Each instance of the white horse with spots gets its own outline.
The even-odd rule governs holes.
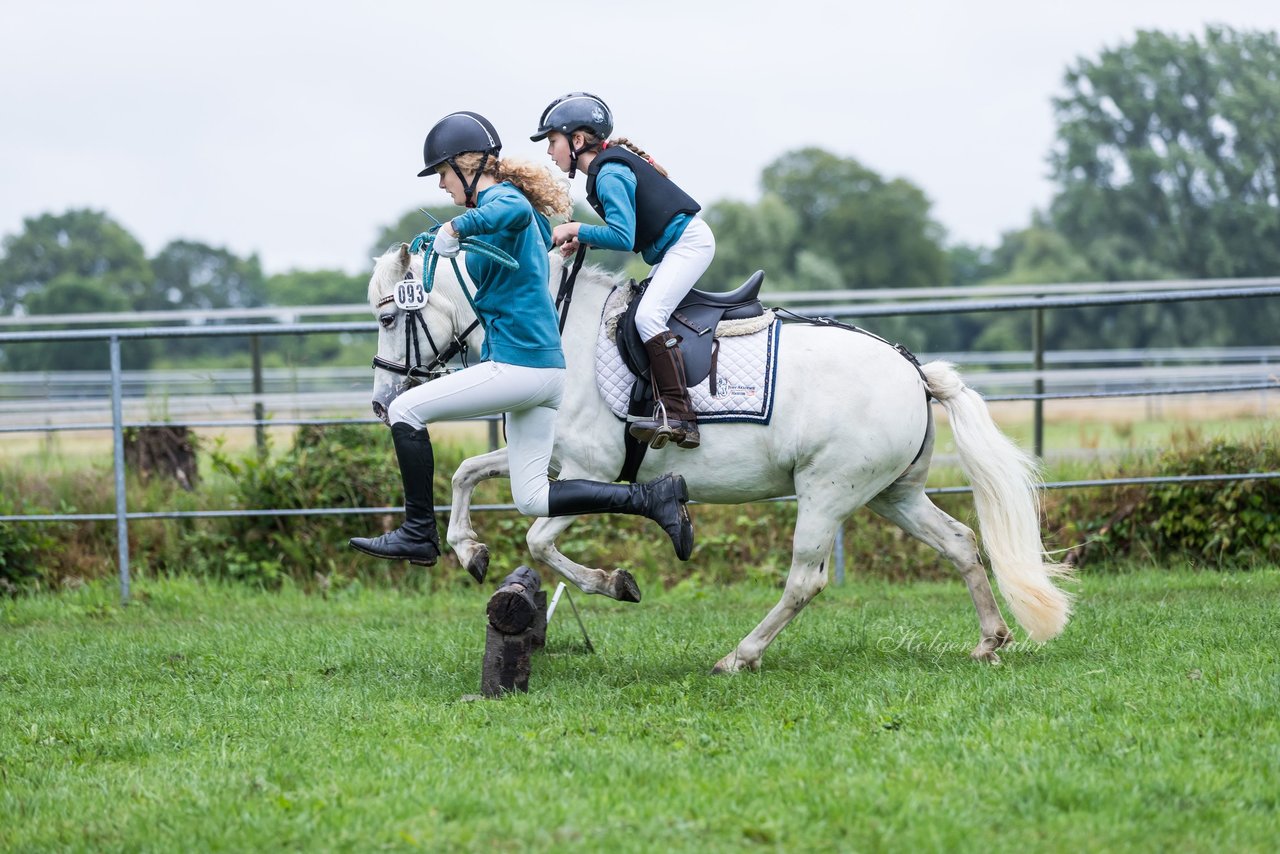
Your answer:
[[[791,566],[781,600],[741,642],[714,666],[717,673],[759,668],[764,650],[806,604],[824,588],[837,527],[864,504],[952,561],[965,581],[977,612],[982,637],[971,655],[978,660],[997,661],[996,651],[1012,639],[982,565],[973,531],[937,508],[924,492],[935,436],[929,397],[938,400],[947,413],[965,474],[971,481],[984,544],[1004,599],[1031,639],[1042,642],[1060,633],[1068,620],[1071,598],[1052,582],[1068,570],[1045,558],[1039,528],[1039,483],[1035,463],[996,428],[980,395],[966,387],[951,364],[931,361],[920,369],[878,338],[835,327],[788,323],[780,330],[774,411],[770,424],[706,424],[697,450],[649,450],[638,474],[642,480],[670,471],[681,473],[697,502],[736,504],[795,494],[799,503]],[[595,353],[603,306],[617,279],[605,271],[586,266],[580,273],[563,335],[567,374],[552,464],[561,478],[614,479],[624,460],[623,428],[596,388]],[[453,504],[446,538],[464,566],[483,579],[489,554],[471,525],[471,492],[480,480],[508,475],[505,448],[464,461],[453,477]],[[526,536],[532,556],[587,592],[638,602],[639,591],[630,572],[583,567],[556,550],[555,540],[573,521],[573,516],[534,520]],[[384,361],[404,364],[407,359],[407,314],[386,299],[410,269],[421,282],[423,260],[402,247],[377,259],[368,294],[380,324],[378,355]],[[422,318],[434,344],[425,353],[461,335],[476,353],[484,332],[469,328],[475,317],[450,266],[441,262]],[[380,414],[403,386],[400,376],[375,369],[374,410]],[[559,283],[562,260],[553,252],[550,289]]]

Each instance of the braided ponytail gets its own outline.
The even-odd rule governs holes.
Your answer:
[[[625,137],[618,137],[607,141],[601,146],[602,150],[615,145],[622,146],[628,149],[640,157],[644,159],[651,165],[664,177],[669,177],[667,170],[659,164],[649,155],[645,151]]]
[[[609,140],[604,140],[583,131],[587,148],[597,147],[601,152],[612,146],[623,146],[645,160],[652,166],[664,177],[669,177],[669,173],[640,147],[625,137],[619,137]]]

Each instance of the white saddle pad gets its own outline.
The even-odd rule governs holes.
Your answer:
[[[710,376],[690,390],[691,401],[700,423],[738,422],[768,424],[772,414],[780,323],[770,310],[763,317],[721,323],[714,334],[720,343],[716,370],[716,389],[710,389]],[[633,289],[627,284],[616,286],[604,305],[596,349],[596,376],[600,392],[614,414],[623,421],[627,418],[631,392],[636,379],[624,362],[616,344],[616,328],[630,301]]]

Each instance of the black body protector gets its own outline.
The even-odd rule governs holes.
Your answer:
[[[635,242],[631,251],[638,252],[643,247],[652,245],[662,234],[673,217],[681,213],[692,215],[701,210],[700,205],[669,178],[664,176],[650,163],[625,147],[611,146],[596,155],[587,169],[586,193],[589,204],[603,220],[605,214],[603,206],[595,192],[596,178],[601,167],[610,162],[622,162],[632,170],[636,177],[636,223]]]

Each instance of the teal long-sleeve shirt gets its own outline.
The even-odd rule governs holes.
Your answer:
[[[474,303],[486,333],[481,359],[537,368],[565,368],[555,308],[549,292],[549,252],[551,245],[551,230],[546,218],[534,210],[527,198],[511,183],[505,182],[485,189],[477,195],[477,206],[454,219],[452,224],[459,237],[479,237],[514,257],[520,266],[512,272],[486,257],[470,253],[465,256],[466,269],[476,287]]]
[[[582,225],[577,238],[582,243],[600,248],[630,252],[635,242],[636,222],[636,174],[624,163],[615,161],[604,164],[596,176],[595,192],[604,210],[604,226]],[[641,257],[650,265],[658,264],[669,248],[679,240],[691,218],[689,214],[680,213],[674,216],[654,243],[640,249]]]

